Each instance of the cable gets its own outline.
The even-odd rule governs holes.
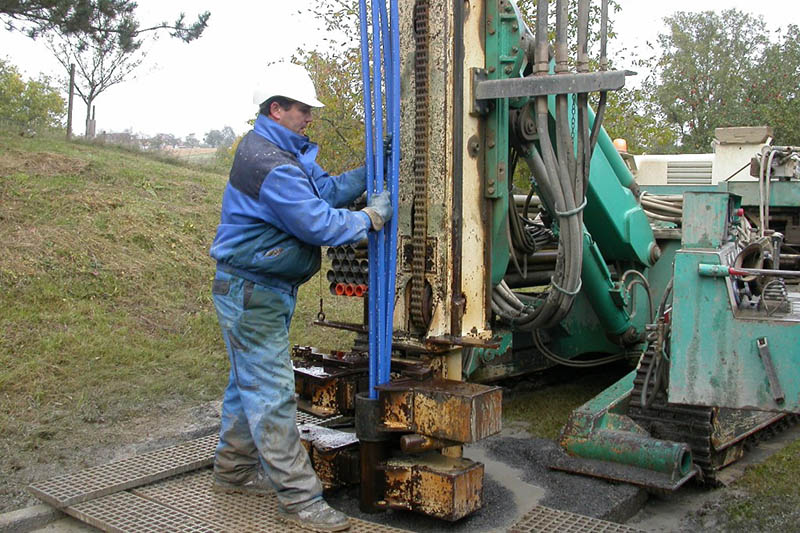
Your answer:
[[[652,322],[654,319],[654,306],[649,283],[646,277],[640,272],[634,269],[630,269],[623,273],[620,279],[620,285],[625,288],[625,280],[630,275],[634,275],[641,279],[639,280],[635,280],[628,285],[627,290],[630,290],[631,287],[635,285],[640,285],[645,288],[648,299],[649,311],[648,322]],[[631,319],[633,319],[636,307],[635,304],[635,299],[631,298],[633,305]]]
[[[534,344],[539,351],[548,359],[560,365],[576,368],[589,368],[604,365],[626,358],[630,355],[626,352],[621,352],[617,354],[586,361],[568,359],[556,354],[546,347],[541,337],[540,330],[533,330],[533,336]]]

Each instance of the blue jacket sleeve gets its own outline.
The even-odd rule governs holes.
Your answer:
[[[367,233],[371,226],[370,219],[366,213],[335,208],[318,194],[310,179],[297,167],[290,165],[283,165],[272,170],[263,182],[259,194],[268,211],[268,217],[274,225],[304,242],[320,246],[336,246],[359,241],[367,237]]]
[[[362,194],[363,194],[366,188],[366,170],[363,166],[353,170],[344,173],[338,176],[331,176],[318,165],[314,164],[313,178],[322,198],[334,207],[344,207],[350,204]]]

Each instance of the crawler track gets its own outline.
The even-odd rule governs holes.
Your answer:
[[[702,469],[702,482],[709,484],[717,484],[717,473],[724,467],[741,458],[747,449],[797,423],[799,416],[786,414],[712,407],[669,404],[666,393],[667,360],[657,358],[658,343],[651,342],[650,347],[643,356],[635,378],[628,411],[629,416],[656,438],[688,444],[692,451],[694,463]],[[642,402],[645,393],[648,401]]]

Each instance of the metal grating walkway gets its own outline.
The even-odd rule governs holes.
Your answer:
[[[577,514],[545,507],[537,505],[509,529],[509,533],[532,533],[536,532],[581,533],[591,532],[604,533],[633,533],[638,532],[642,530],[623,525]]]
[[[230,531],[266,532],[281,531],[305,531],[299,528],[282,523],[278,517],[278,502],[275,494],[263,497],[248,495],[230,494],[219,494],[212,491],[212,473],[209,468],[202,471],[191,473],[131,491],[136,495],[181,512],[198,519],[207,524]],[[403,532],[404,530],[351,518],[351,533]]]
[[[281,522],[278,517],[278,503],[275,495],[263,497],[240,495],[218,494],[212,491],[212,471],[207,467],[212,463],[218,437],[211,435],[206,437],[76,473],[33,484],[29,488],[37,497],[76,518],[104,531],[125,533],[246,531],[250,532],[305,531]],[[552,532],[590,532],[625,533],[639,531],[631,527],[540,506],[536,506],[508,530],[513,533]],[[351,533],[404,532],[397,528],[351,518]],[[298,413],[297,424],[330,422],[304,413]]]
[[[58,477],[30,485],[29,490],[36,496],[45,502],[55,507],[60,508],[83,502],[182,473],[210,465],[213,461],[214,451],[218,441],[218,435],[210,435],[205,437],[120,461],[87,469],[79,472]]]
[[[90,500],[170,477],[178,474],[195,470],[211,464],[218,441],[218,435],[214,434],[174,446],[136,456],[123,460],[87,469],[73,474],[69,474],[32,484],[28,488],[36,497],[57,508],[61,508]],[[319,424],[336,418],[323,419],[306,413],[298,412],[296,418],[298,425],[309,423]]]

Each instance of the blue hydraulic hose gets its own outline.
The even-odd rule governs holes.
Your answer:
[[[370,46],[366,0],[360,0],[362,75],[364,91],[367,186],[368,199],[384,190],[384,176],[392,203],[393,215],[381,231],[368,233],[368,249],[370,264],[368,306],[369,334],[369,397],[376,398],[375,386],[388,382],[390,377],[397,250],[397,225],[398,207],[397,202],[399,163],[400,101],[399,25],[397,0],[390,0],[390,15],[387,11],[386,0],[371,0],[372,60],[370,65]],[[386,126],[391,135],[391,159],[386,176],[384,172],[383,128],[384,124],[384,89],[386,97]]]
[[[389,222],[388,227],[384,228],[387,234],[387,263],[386,276],[387,280],[386,309],[387,332],[386,336],[385,349],[386,364],[382,366],[378,381],[383,382],[389,382],[390,374],[391,357],[393,334],[393,316],[396,284],[397,236],[398,202],[400,142],[400,78],[399,19],[398,0],[390,0],[389,68],[386,68],[389,92],[387,109],[388,123],[391,134],[391,168],[387,182],[387,186],[391,193],[392,199],[393,215]]]
[[[372,0],[372,83],[374,110],[373,119],[375,173],[373,186],[375,194],[383,191],[384,162],[383,157],[383,129],[382,68],[380,5],[385,0]],[[381,384],[380,377],[385,348],[385,333],[386,329],[385,316],[386,277],[384,260],[385,252],[385,233],[382,228],[379,232],[372,232],[369,237],[374,241],[377,254],[370,257],[370,271],[377,267],[377,282],[374,293],[371,290],[370,304],[375,306],[377,318],[375,325],[370,324],[370,335],[376,336],[376,352],[377,366],[376,379],[377,385]]]
[[[374,189],[373,140],[372,124],[373,120],[371,97],[369,54],[369,43],[366,0],[359,0],[360,10],[361,61],[364,102],[365,141],[366,157],[366,189],[368,198],[370,198]],[[377,397],[374,387],[377,385],[378,374],[377,361],[377,338],[370,330],[369,339],[369,396],[373,399]],[[369,268],[369,284],[370,290],[368,294],[368,319],[371,330],[377,322],[376,309],[373,303],[375,299],[372,293],[377,286],[377,272]],[[370,257],[375,257],[377,243],[370,233],[368,244],[368,252]]]
[[[381,336],[382,341],[378,361],[378,384],[389,382],[391,361],[391,346],[393,329],[392,324],[394,277],[391,266],[390,236],[392,232],[393,222],[391,218],[383,228],[384,238],[382,242],[383,248],[383,256],[380,260],[383,266],[381,291],[382,305],[381,313],[382,317]],[[391,133],[393,125],[393,118],[389,108],[393,99],[393,93],[394,89],[390,63],[394,56],[389,33],[389,22],[385,0],[374,0],[379,6],[381,38],[383,50],[383,61],[376,64],[376,68],[383,67],[386,94],[387,110],[386,114],[387,130]],[[391,186],[391,179],[387,179],[386,187],[392,197],[396,197]],[[382,165],[385,161],[382,153],[381,161]]]

